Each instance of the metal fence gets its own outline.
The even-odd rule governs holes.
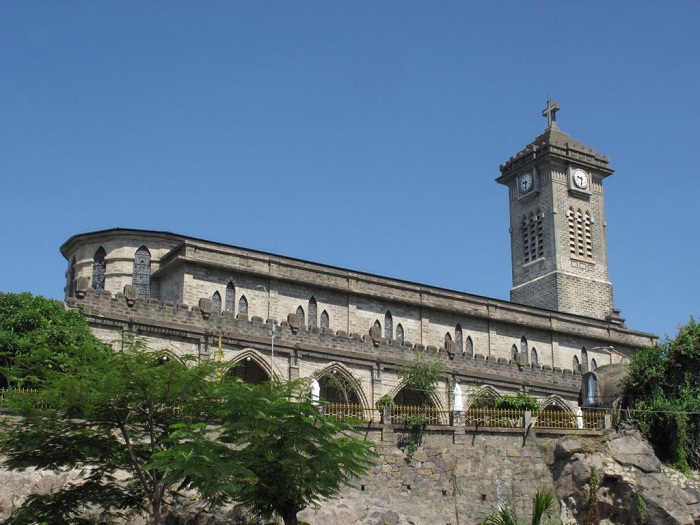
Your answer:
[[[451,412],[447,411],[441,411],[431,407],[409,406],[401,405],[392,407],[391,416],[391,423],[398,424],[404,424],[407,417],[413,418],[420,417],[423,419],[426,425],[449,425]]]
[[[455,424],[463,417],[463,423],[466,427],[523,429],[525,423],[525,412],[517,410],[486,408],[473,408],[460,413],[457,419],[455,412],[436,409],[432,407],[399,405],[391,407],[390,423],[401,425],[406,424],[406,419],[421,420],[427,425],[445,426]],[[532,413],[533,426],[540,429],[587,430],[601,430],[605,428],[606,411],[598,410],[584,410],[580,416],[561,410],[544,410]],[[359,404],[332,403],[321,405],[324,414],[333,419],[346,421],[351,420],[366,422],[382,420],[382,411]],[[5,396],[8,392],[17,393],[36,393],[37,389],[0,389],[0,408],[4,403]]]
[[[378,410],[365,407],[360,404],[330,403],[322,406],[323,411],[326,416],[333,419],[345,421],[348,420],[371,421],[374,419],[379,419],[380,415]]]
[[[524,428],[524,412],[518,410],[483,408],[477,409],[470,409],[464,412],[465,426],[497,428]]]

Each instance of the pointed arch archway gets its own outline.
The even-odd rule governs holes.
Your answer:
[[[322,379],[325,374],[339,376],[347,380],[354,389],[353,391],[356,401],[349,401],[352,403],[356,403],[368,408],[372,408],[366,393],[363,387],[362,379],[344,364],[336,361],[335,361],[318,366],[312,373],[312,376],[318,380],[321,387],[321,398],[333,402],[345,402],[331,400],[324,397],[323,383]],[[326,395],[328,395],[328,390],[325,391]]]
[[[466,410],[473,408],[480,408],[491,405],[494,402],[504,396],[500,391],[491,385],[483,385],[472,393],[466,396],[464,405]]]
[[[576,414],[576,408],[572,407],[572,405],[562,397],[558,395],[551,395],[547,398],[541,402],[541,410],[561,410],[573,416],[577,415]]]
[[[269,358],[252,349],[245,349],[225,365],[225,373],[233,377],[239,378],[244,382],[251,384],[260,384],[270,380],[270,363]],[[277,370],[274,375],[279,376]]]

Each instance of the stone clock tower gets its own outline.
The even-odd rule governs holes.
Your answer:
[[[556,113],[560,108],[553,100],[549,100],[543,114],[548,120],[548,128],[523,150],[511,158],[500,167],[501,175],[496,181],[509,188],[512,269],[513,287],[511,291],[511,302],[575,314],[622,324],[624,320],[619,317],[619,311],[614,309],[612,289],[608,273],[603,192],[603,180],[614,172],[608,166],[609,159],[560,131],[556,123]]]

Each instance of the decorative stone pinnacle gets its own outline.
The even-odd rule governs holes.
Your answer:
[[[556,119],[556,112],[561,109],[558,103],[556,103],[552,98],[547,101],[547,107],[542,112],[542,116],[546,117],[548,121],[548,128],[557,128]]]

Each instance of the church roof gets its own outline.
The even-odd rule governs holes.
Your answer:
[[[554,123],[522,150],[500,166],[500,170],[503,175],[497,181],[502,182],[503,178],[509,175],[515,170],[521,169],[524,165],[548,155],[596,169],[604,178],[614,171],[608,167],[609,157],[601,154],[561,131]]]

